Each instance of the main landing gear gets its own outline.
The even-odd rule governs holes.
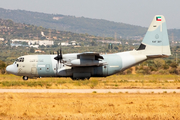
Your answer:
[[[83,78],[75,78],[71,77],[72,80],[89,80],[90,78],[91,77]]]
[[[24,81],[28,80],[28,77],[27,76],[23,76],[23,80],[26,80]]]

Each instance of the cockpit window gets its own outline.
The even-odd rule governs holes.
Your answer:
[[[20,58],[19,58],[15,61],[18,62],[24,62],[24,58],[22,57]]]

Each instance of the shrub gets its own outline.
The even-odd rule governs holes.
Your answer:
[[[93,91],[92,93],[97,93],[97,91]]]
[[[178,64],[175,62],[173,62],[169,65],[173,68],[177,68]]]
[[[169,65],[165,64],[164,66],[163,64],[163,69],[167,70],[168,68],[169,70]]]
[[[165,61],[163,59],[159,58],[158,59],[154,59],[154,63],[157,68],[158,69],[165,65]]]
[[[137,73],[144,74],[151,74],[151,69],[147,66],[142,66],[144,67],[140,67],[138,71],[137,69]]]
[[[153,66],[150,66],[150,70],[153,71],[157,71],[157,68]]]
[[[160,74],[168,74],[170,73],[166,70],[161,69],[157,72]]]
[[[178,74],[178,70],[177,72],[176,68],[171,68],[170,70],[169,68],[169,73],[172,74]]]
[[[167,91],[163,91],[163,93],[167,93]]]

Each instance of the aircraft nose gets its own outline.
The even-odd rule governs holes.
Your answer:
[[[17,70],[15,66],[14,65],[10,65],[6,67],[6,71],[9,73],[13,74],[17,74]]]

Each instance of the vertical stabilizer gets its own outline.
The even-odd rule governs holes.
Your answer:
[[[164,16],[162,15],[156,15],[153,19],[152,23],[151,23],[147,32],[141,44],[137,50],[142,50],[142,51],[146,56],[151,58],[151,57],[155,58],[153,57],[166,57],[171,55],[169,41],[167,30],[166,22]]]

